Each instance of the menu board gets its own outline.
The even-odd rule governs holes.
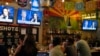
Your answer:
[[[32,31],[33,34],[37,34],[37,29],[35,28],[33,28]]]

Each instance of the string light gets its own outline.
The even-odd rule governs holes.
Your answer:
[[[62,0],[63,3],[65,0]]]
[[[6,1],[5,5],[9,5],[8,1],[7,3]]]
[[[29,3],[32,4],[31,0]]]
[[[14,0],[17,2],[19,0]]]

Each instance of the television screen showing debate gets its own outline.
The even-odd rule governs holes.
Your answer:
[[[18,9],[17,18],[17,23],[20,24],[27,24],[36,25],[40,25],[42,20],[42,17],[43,15],[41,11],[33,11],[25,9]]]
[[[82,23],[82,29],[85,30],[97,30],[98,25],[98,21],[96,20],[90,20],[84,19]]]
[[[0,22],[5,22],[12,23],[14,19],[14,8],[15,7],[7,6],[0,5]]]

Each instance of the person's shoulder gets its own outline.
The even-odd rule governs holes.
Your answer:
[[[87,41],[83,40],[82,40],[78,41],[79,46],[80,45],[83,45],[87,43]]]

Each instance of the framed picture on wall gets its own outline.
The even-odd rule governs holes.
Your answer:
[[[26,28],[21,28],[21,34],[26,34]]]
[[[37,28],[33,28],[32,30],[32,34],[37,34]]]
[[[33,28],[32,29],[32,33],[35,41],[38,42],[39,36],[38,37],[39,33],[39,29],[35,27]]]

